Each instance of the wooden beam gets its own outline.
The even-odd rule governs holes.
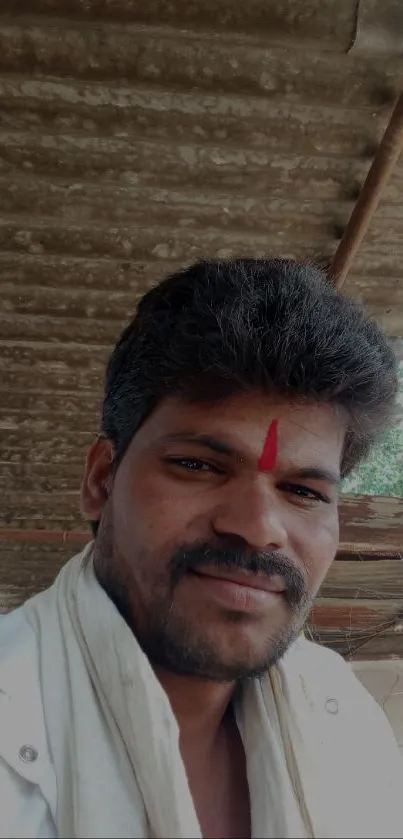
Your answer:
[[[337,652],[349,661],[388,660],[403,659],[403,625],[399,620],[395,626],[384,632],[376,632],[364,638],[359,638],[336,632],[332,633],[326,633],[306,632],[306,637]]]
[[[384,553],[390,551],[403,552],[403,498],[395,498],[374,496],[342,495],[340,503],[340,550],[347,551],[352,549],[357,552],[368,553]]]
[[[403,147],[403,92],[399,97],[382,140],[367,176],[333,260],[330,271],[331,275],[334,279],[336,288],[341,289],[378,205],[380,198]]]
[[[358,560],[356,562],[337,560],[333,563],[321,588],[320,597],[359,600],[396,600],[400,592],[403,592],[403,561],[389,560],[383,560],[379,561],[367,559],[365,562]]]
[[[78,548],[84,545],[91,540],[91,534],[89,530],[85,531],[52,530],[25,528],[14,528],[0,527],[0,542],[15,542],[23,544],[35,543],[39,544],[74,545]]]
[[[344,634],[367,635],[391,627],[399,616],[403,614],[403,590],[402,597],[388,600],[340,598],[328,598],[318,597],[309,618],[309,625],[317,632],[337,632]]]

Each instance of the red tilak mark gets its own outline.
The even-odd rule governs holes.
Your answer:
[[[269,471],[273,469],[275,465],[277,457],[278,442],[278,438],[277,434],[278,430],[278,420],[274,419],[271,423],[268,431],[263,449],[258,466],[259,470],[264,471]]]

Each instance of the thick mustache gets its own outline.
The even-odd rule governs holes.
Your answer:
[[[302,573],[288,558],[274,552],[249,553],[239,548],[222,547],[204,543],[190,547],[184,547],[177,550],[171,560],[171,577],[172,589],[176,586],[187,572],[202,567],[210,566],[248,571],[253,574],[263,573],[269,577],[280,576],[284,582],[285,586],[284,596],[291,607],[301,606],[308,600],[308,595],[305,577]]]

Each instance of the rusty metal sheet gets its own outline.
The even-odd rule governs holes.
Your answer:
[[[44,417],[41,411],[41,403],[40,394],[50,393],[68,402],[67,394],[82,393],[84,397],[90,394],[93,399],[96,394],[102,395],[108,351],[99,345],[90,343],[82,344],[73,343],[62,345],[48,342],[44,347],[20,342],[11,346],[0,343],[0,373],[1,379],[0,392],[22,393],[25,407],[27,394],[32,393],[36,394],[33,410],[33,417],[26,416],[24,411],[19,414],[22,430],[28,423],[31,427],[36,417],[43,424]],[[7,410],[12,403],[8,398],[3,404],[3,410]]]
[[[94,437],[89,432],[65,431],[60,434],[42,432],[36,435],[26,435],[10,430],[2,430],[0,441],[0,461],[8,463],[22,463],[26,464],[41,463],[79,463],[84,464],[86,452]],[[17,510],[17,515],[21,515],[21,511]]]
[[[197,185],[202,188],[241,187],[247,198],[255,193],[265,194],[267,189],[278,189],[273,197],[286,197],[291,194],[298,200],[301,182],[310,178],[314,190],[317,178],[321,184],[321,193],[304,193],[303,198],[351,198],[352,186],[356,190],[367,173],[370,160],[365,148],[378,142],[379,127],[356,116],[357,136],[355,142],[356,156],[352,161],[351,113],[339,114],[347,123],[323,128],[323,115],[315,111],[299,124],[295,109],[287,136],[282,140],[283,150],[277,153],[281,140],[281,126],[276,124],[271,131],[270,120],[260,119],[260,124],[249,123],[250,145],[243,121],[248,115],[240,116],[240,121],[232,116],[224,117],[223,124],[227,124],[222,141],[212,138],[204,142],[185,133],[176,141],[174,128],[170,138],[149,139],[138,134],[130,137],[119,136],[118,131],[110,136],[94,136],[85,131],[80,136],[74,131],[56,132],[20,130],[0,129],[0,159],[2,172],[55,178],[70,179],[71,186],[91,183],[95,177],[123,187],[187,189]],[[339,149],[346,145],[346,156],[331,154],[337,143]],[[287,119],[287,113],[273,113],[275,122]],[[292,142],[294,135],[304,134],[301,143]],[[170,126],[164,125],[164,135],[168,132]],[[204,131],[202,114],[200,132]],[[396,177],[402,177],[399,168]],[[327,138],[330,148],[326,149]]]
[[[24,510],[24,494],[35,492],[41,492],[46,496],[55,492],[61,492],[76,493],[77,499],[83,474],[83,461],[70,463],[42,463],[30,464],[25,462],[19,463],[11,462],[2,466],[2,475],[4,482],[8,482],[8,486],[20,495],[21,502],[18,506],[20,510]],[[88,429],[91,434],[98,425],[92,426],[91,419],[95,421],[95,416],[92,412]],[[76,413],[76,422],[80,421],[80,414]]]
[[[357,0],[269,0],[252,0],[247,4],[240,4],[235,0],[220,0],[219,4],[211,0],[204,0],[203,5],[196,0],[188,0],[183,4],[167,3],[162,0],[150,0],[146,3],[139,3],[134,0],[54,0],[13,0],[13,12],[19,14],[56,16],[68,19],[72,17],[80,21],[89,21],[92,27],[94,19],[105,20],[111,23],[121,22],[164,27],[173,27],[180,30],[207,31],[214,37],[260,38],[263,42],[269,40],[286,44],[317,43],[320,50],[332,49],[345,52],[351,44],[355,33]]]
[[[372,277],[368,274],[364,276],[350,275],[343,289],[344,293],[362,303],[368,312],[390,336],[400,336],[402,332],[403,314],[403,282],[399,275],[392,277],[384,276],[381,283],[378,277]],[[397,340],[394,344],[396,356],[403,361],[401,341]]]
[[[249,150],[276,151],[286,154],[301,153],[359,157],[370,160],[382,134],[395,98],[395,90],[390,90],[385,82],[377,84],[377,102],[370,107],[341,107],[335,101],[330,108],[325,101],[312,106],[307,97],[289,102],[286,95],[273,102],[270,97],[199,92],[197,86],[192,90],[112,82],[106,79],[103,84],[73,79],[25,78],[21,76],[3,74],[0,78],[0,104],[3,130],[26,132],[28,136],[19,138],[23,146],[39,134],[50,135],[46,145],[50,153],[60,134],[71,137],[72,147],[79,148],[80,140],[87,152],[97,148],[108,153],[112,139],[123,141],[118,154],[128,151],[127,140],[164,141],[167,145],[180,143],[184,145],[212,143],[219,146],[237,147],[245,153]]]
[[[0,246],[6,250],[33,253],[59,253],[64,255],[102,257],[109,255],[113,258],[141,260],[164,259],[176,260],[184,265],[198,259],[213,256],[220,258],[230,258],[250,253],[257,257],[264,257],[271,252],[301,259],[314,258],[320,247],[325,248],[329,241],[326,223],[317,222],[313,219],[301,220],[292,239],[283,235],[281,219],[274,224],[270,242],[263,231],[239,231],[235,229],[219,231],[210,226],[199,229],[179,228],[173,225],[153,225],[144,221],[144,226],[83,224],[65,223],[51,219],[37,220],[30,217],[16,217],[10,215],[0,218]]]
[[[388,57],[396,55],[403,56],[403,10],[401,0],[360,0],[358,5],[357,28],[355,39],[350,51],[354,55],[377,56]]]
[[[60,569],[74,552],[74,548],[68,545],[64,547],[43,544],[31,546],[5,543],[0,542],[0,613],[4,613],[16,608],[29,597],[35,594],[51,585]]]
[[[51,22],[45,20],[40,27],[36,21],[7,22],[0,18],[0,72],[20,73],[24,65],[29,66],[34,59],[37,74],[46,74],[53,77],[70,76],[78,80],[98,80],[108,84],[114,79],[130,79],[134,74],[138,84],[161,84],[185,91],[197,86],[198,91],[253,96],[263,96],[271,100],[299,101],[304,98],[312,105],[321,105],[333,96],[338,105],[362,108],[379,104],[380,93],[397,96],[402,83],[402,70],[386,66],[382,75],[372,63],[351,57],[345,60],[344,74],[340,74],[340,57],[331,52],[285,50],[266,41],[263,45],[258,41],[215,40],[199,31],[191,35],[183,30],[163,29],[150,33],[143,27],[132,25],[121,26],[99,23],[96,28],[75,21]]]
[[[29,288],[33,287],[70,289],[73,293],[78,290],[84,293],[98,291],[109,292],[113,290],[132,294],[134,306],[139,298],[147,289],[180,266],[179,262],[164,260],[145,262],[132,260],[115,260],[110,257],[94,259],[85,256],[76,258],[70,254],[66,255],[42,253],[36,254],[14,251],[0,251],[0,282],[3,287],[25,287],[29,297]],[[46,340],[46,334],[42,337]]]
[[[329,207],[325,192],[328,184],[331,190],[334,182],[328,174],[322,178],[320,172],[297,171],[299,161],[295,160],[295,179],[302,178],[298,204],[292,195],[286,196],[287,188],[284,177],[282,185],[282,197],[276,197],[275,192],[279,185],[265,194],[244,190],[243,194],[234,190],[204,187],[196,192],[188,187],[181,189],[160,189],[156,186],[144,188],[107,182],[97,184],[77,183],[73,185],[60,178],[44,178],[39,182],[34,178],[14,176],[11,183],[9,178],[0,178],[1,209],[3,217],[7,214],[15,214],[40,216],[44,218],[57,216],[61,221],[86,224],[91,223],[141,226],[146,216],[153,217],[155,225],[169,225],[192,228],[212,227],[223,231],[233,229],[243,230],[245,234],[257,227],[263,232],[277,223],[286,236],[290,222],[323,227]],[[389,204],[385,214],[385,222],[400,220],[400,205]],[[334,212],[341,217],[348,213],[349,201],[334,201]]]

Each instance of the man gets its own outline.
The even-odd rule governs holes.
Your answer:
[[[390,420],[397,389],[395,361],[383,335],[356,304],[340,296],[321,272],[285,260],[200,263],[168,279],[146,295],[113,352],[107,372],[101,431],[88,454],[82,488],[82,511],[92,525],[96,540],[66,565],[52,587],[0,621],[0,823],[2,836],[49,837],[270,837],[403,836],[403,769],[399,751],[384,715],[338,655],[305,641],[300,632],[338,546],[338,495],[341,479],[361,460]]]

